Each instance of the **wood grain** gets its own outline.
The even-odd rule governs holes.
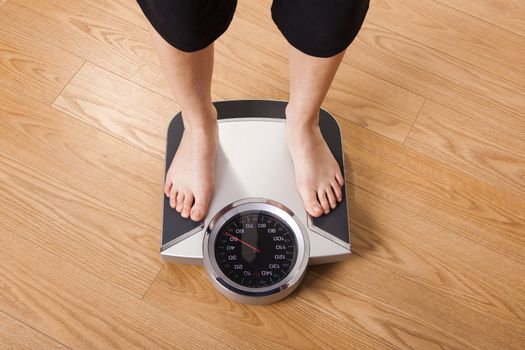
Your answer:
[[[258,307],[238,304],[230,301],[212,287],[202,267],[176,264],[166,264],[161,271],[143,300],[168,313],[180,312],[198,317],[211,334],[221,331],[234,339],[232,345],[237,348],[249,347],[254,344],[257,348],[272,348],[303,349],[325,348],[338,349],[342,341],[350,348],[382,348],[389,347],[388,343],[363,332],[356,327],[346,324],[342,327],[335,319],[317,312],[311,313],[311,308],[299,300],[300,293],[295,292],[291,297],[275,305]]]
[[[459,0],[436,0],[439,2],[447,5],[461,11],[464,16],[475,16],[487,22],[495,24],[510,31],[520,34],[525,38],[525,4],[519,0],[489,0],[481,2],[470,2]]]
[[[25,349],[30,350],[36,349],[49,350],[53,349],[56,350],[67,349],[66,347],[33,329],[4,313],[0,311],[0,348],[7,350],[21,350]]]
[[[0,85],[5,89],[29,96],[45,103],[50,103],[60,92],[85,61],[56,47],[43,45],[22,35],[18,35],[10,26],[2,21],[0,28]]]
[[[178,348],[191,349],[209,347],[220,349],[231,347],[207,335],[205,329],[197,329],[189,325],[183,320],[171,315],[162,313],[138,299],[116,288],[102,279],[96,278],[90,273],[77,268],[40,247],[21,238],[8,228],[3,230],[0,239],[0,277],[4,287],[0,291],[0,300],[1,310],[17,318],[22,318],[30,326],[71,348],[160,349],[172,349],[175,344]]]
[[[501,274],[514,265],[511,259],[503,260],[495,253],[479,244],[475,244],[432,222],[417,218],[409,211],[394,207],[390,203],[356,187],[349,189],[353,195],[351,204],[354,256],[346,263],[311,268],[302,287],[283,303],[256,309],[231,303],[211,287],[202,267],[166,264],[144,299],[166,311],[185,311],[207,320],[212,328],[214,324],[230,324],[241,334],[251,334],[251,338],[263,347],[285,346],[338,348],[338,342],[330,342],[335,334],[328,324],[341,323],[345,325],[346,335],[336,335],[340,341],[361,339],[363,330],[377,342],[375,346],[403,348],[437,348],[441,346],[460,349],[481,347],[489,349],[507,344],[508,333],[523,340],[523,298],[524,284],[517,278],[524,273],[523,266],[516,272],[513,287],[509,288],[509,280]],[[324,332],[312,339],[305,334],[293,341],[284,335],[275,336],[274,327],[289,329],[296,318],[298,306],[316,309],[319,325],[314,329],[323,331],[328,329],[332,336]],[[468,334],[475,334],[480,343],[465,341]],[[493,326],[489,332],[478,322],[482,319]],[[447,325],[435,326],[439,318],[447,318]],[[433,313],[434,305],[440,305],[440,316]],[[497,266],[491,263],[495,257],[501,263]],[[315,339],[325,339],[325,344],[317,343]],[[294,310],[288,307],[290,301],[294,301]],[[239,314],[245,315],[241,323]],[[480,270],[474,266],[488,267]]]
[[[341,121],[345,143],[345,154],[348,160],[347,172],[351,183],[391,202],[395,205],[406,208],[417,214],[451,229],[458,234],[485,245],[507,257],[514,259],[517,264],[522,264],[525,260],[522,247],[525,242],[525,200],[511,193],[501,191],[497,188],[411,150],[365,131],[346,121]]]
[[[402,142],[407,134],[408,129],[415,118],[422,105],[424,98],[353,67],[342,67],[336,76],[335,80],[324,104],[325,107],[356,123],[390,138]],[[227,50],[220,57],[226,57],[225,65],[229,65],[227,70],[244,69],[245,76],[253,75],[255,70],[260,70],[257,76],[270,79],[269,84],[279,84],[284,91],[288,91],[288,81],[281,78],[287,75],[287,50],[286,42],[280,34],[276,33],[275,27],[266,14],[271,4],[265,3],[251,2],[244,7],[240,6],[238,18],[231,23],[231,34],[224,35],[219,41]],[[242,64],[250,61],[250,65]],[[223,50],[219,46],[216,50]]]
[[[145,57],[154,56],[154,52],[147,48],[150,44],[150,37],[146,30],[126,21],[121,20],[110,11],[106,11],[96,6],[91,6],[90,2],[66,0],[47,2],[28,0],[12,0],[0,9],[0,13],[4,24],[20,35],[47,46],[57,48],[105,68],[117,74],[128,77],[132,77],[139,67],[145,64]],[[157,89],[160,93],[164,90]]]
[[[323,291],[331,288],[324,286],[333,283],[332,294],[345,295],[347,289],[358,292],[372,305],[380,307],[390,306],[393,310],[390,314],[400,315],[409,320],[417,320],[426,325],[435,325],[440,334],[444,335],[460,348],[471,347],[489,348],[511,347],[511,343],[517,349],[523,341],[524,285],[521,279],[525,272],[522,265],[516,265],[512,259],[506,259],[479,243],[473,242],[400,206],[395,205],[357,187],[349,189],[354,198],[351,205],[354,254],[352,264],[340,264],[332,268],[322,266],[312,269],[318,284],[323,284]],[[330,310],[348,320],[356,319],[355,308],[340,300],[337,307],[326,307],[309,287],[312,302],[326,310]],[[408,326],[406,320],[396,327],[392,325],[393,316],[388,316],[384,327],[392,326],[393,330],[409,331],[414,330],[414,326]],[[511,277],[507,273],[510,269],[516,269]],[[441,324],[438,320],[447,319],[446,323]],[[417,335],[426,335],[421,331],[416,331]],[[434,312],[438,304],[440,312]],[[488,324],[492,325],[490,330],[485,328]],[[334,305],[338,298],[332,297]],[[441,339],[436,344],[447,342]],[[427,335],[426,339],[436,339]],[[404,344],[405,349],[411,344]]]
[[[525,89],[525,67],[520,50],[515,49],[525,44],[525,38],[475,17],[468,16],[454,9],[435,1],[429,0],[416,1],[408,0],[382,0],[374,2],[367,21],[375,24],[461,60],[488,72],[494,73],[499,77],[513,82]],[[487,5],[479,3],[477,7],[483,7]]]
[[[262,14],[258,22],[254,23],[246,20],[241,16],[234,18],[229,31],[218,40],[213,95],[214,99],[257,98],[286,99],[288,87],[287,74],[287,51],[281,36],[263,27],[258,23],[271,20]],[[401,142],[405,139],[412,123],[423,102],[423,98],[352,67],[342,68],[346,73],[339,73],[325,104],[327,108],[337,111],[349,119],[379,133]],[[164,96],[170,96],[157,60],[153,53],[153,48],[147,47],[151,54],[144,55],[145,64],[133,53],[126,54],[140,66],[133,74],[123,75],[128,79],[138,83],[157,93],[161,92]],[[114,13],[123,21],[137,24],[135,20],[129,16],[130,10],[125,8]],[[100,80],[99,77],[85,74],[83,78]],[[125,31],[117,27],[113,31]],[[85,16],[91,15],[88,10]],[[379,97],[378,91],[382,92]]]
[[[53,106],[101,130],[117,137],[145,152],[151,154],[160,159],[164,159],[165,139],[167,125],[172,118],[179,110],[178,105],[172,100],[159,95],[90,63],[87,63],[56,99]]]
[[[353,197],[350,208],[352,215],[350,219],[353,232],[353,248],[358,264],[368,265],[372,264],[386,271],[379,272],[397,275],[384,278],[393,282],[399,278],[416,283],[412,288],[422,288],[426,292],[431,290],[446,304],[455,303],[481,315],[488,314],[502,322],[509,322],[515,325],[523,325],[521,321],[525,313],[523,303],[525,286],[521,278],[525,272],[524,265],[515,263],[513,259],[507,258],[478,242],[472,242],[468,237],[464,237],[438,223],[414,214],[411,210],[398,206],[393,206],[391,202],[378,197],[363,189],[354,186],[350,187]],[[337,280],[343,279],[347,285],[362,281],[367,295],[374,296],[373,286],[367,281],[366,275],[360,275],[361,271],[350,264],[341,264],[340,268],[333,269],[338,275]],[[403,288],[403,293],[411,293],[410,289]],[[383,278],[373,278],[380,283]],[[378,301],[387,300],[379,296]],[[514,274],[505,273],[512,269]],[[388,292],[389,288],[379,288]],[[416,301],[408,298],[409,303]],[[454,320],[454,313],[449,316]]]
[[[523,110],[525,110],[525,89],[521,86],[455,58],[372,23],[367,22],[354,43],[355,48],[345,57],[344,64],[349,64],[441,104],[469,114],[474,113],[485,121],[497,124],[501,130],[517,137],[525,133],[525,126],[523,122]]]
[[[480,121],[476,115],[466,116],[451,109],[427,100],[405,144],[420,153],[428,155],[481,180],[525,198],[525,139],[506,134]]]
[[[8,0],[0,0],[0,275],[0,348],[143,349],[185,348],[192,349],[523,349],[525,345],[525,219],[524,138],[525,85],[522,5],[516,1],[492,0],[474,4],[452,0],[373,0],[364,27],[348,50],[323,106],[335,114],[343,132],[353,254],[347,262],[310,267],[303,283],[291,296],[274,305],[258,307],[232,303],[212,287],[202,267],[162,263],[159,254],[165,130],[178,105],[167,86],[150,41],[146,20],[135,1],[123,0]],[[270,18],[271,0],[240,1],[230,28],[217,42],[212,96],[216,99],[266,98],[286,100],[288,96],[287,43]]]
[[[2,164],[0,200],[4,209],[0,213],[2,224],[34,242],[51,250],[56,254],[138,295],[143,295],[160,267],[158,259],[158,232],[161,220],[160,205],[161,192],[150,189],[162,187],[162,167],[161,162],[143,153],[135,151],[125,144],[103,133],[96,133],[94,129],[51,108],[0,93],[0,133],[5,136],[0,139],[0,160]],[[151,170],[149,176],[143,173],[145,167]]]

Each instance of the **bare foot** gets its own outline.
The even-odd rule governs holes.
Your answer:
[[[300,115],[295,115],[287,108],[286,113],[287,117],[286,122],[287,143],[293,162],[295,173],[297,189],[302,198],[305,208],[310,215],[316,217],[329,213],[342,199],[342,188],[344,181],[338,164],[325,141],[318,126],[306,121],[313,119]]]
[[[189,217],[195,221],[200,221],[206,216],[214,187],[214,167],[218,141],[216,117],[217,113],[214,107],[210,114],[210,122],[202,127],[198,127],[186,125],[181,142],[167,173],[164,189],[165,194],[170,198],[170,206],[176,209],[185,218]]]

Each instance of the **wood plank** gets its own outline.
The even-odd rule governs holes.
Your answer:
[[[436,0],[439,2],[445,4],[463,12],[468,15],[475,16],[487,22],[492,23],[513,32],[521,35],[525,37],[525,4],[519,0],[488,0],[481,2],[474,2],[458,0]]]
[[[56,254],[139,296],[145,292],[161,265],[158,255],[161,216],[162,162],[144,153],[54,109],[31,101],[8,96],[0,92],[0,132],[3,136],[0,140],[0,160],[2,164],[0,200],[4,209],[0,213],[2,224],[38,244],[51,250]]]
[[[171,99],[158,94],[117,75],[88,62],[83,67],[57,98],[52,105],[62,111],[97,128],[117,137],[134,146],[160,159],[164,159],[167,126],[174,115],[180,110],[178,104]],[[228,87],[220,90],[225,91]]]
[[[285,42],[274,26],[269,30],[265,23],[272,23],[270,17],[265,13],[257,17],[257,21],[243,19],[242,15],[251,4],[240,3],[236,16],[227,32],[218,41],[216,47],[217,51],[215,69],[213,95],[214,99],[256,98],[286,99],[288,87],[286,77],[288,68]],[[423,102],[423,98],[373,76],[362,72],[354,68],[348,68],[347,72],[339,73],[325,104],[328,108],[335,109],[353,121],[399,141],[405,140],[409,128]],[[158,93],[152,86],[163,87],[164,95],[169,95],[157,58],[149,55],[148,63],[140,67],[133,75],[133,80],[139,79],[141,84]],[[134,16],[129,16],[135,6],[123,6],[122,10],[114,12],[122,20],[141,25]]]
[[[424,98],[352,67],[342,67],[325,101],[323,106],[331,111],[336,111],[345,118],[376,132],[400,142],[404,141],[413,122],[423,102]],[[266,49],[261,49],[254,43],[240,43],[238,38],[229,39],[221,36],[216,46],[217,53],[212,93],[212,97],[217,100],[226,99],[271,99],[284,100],[288,99],[288,81],[275,77],[285,73],[273,72],[275,67],[281,67],[281,71],[287,71],[286,58],[277,59],[266,57],[271,63],[261,65],[253,62],[252,57],[271,56],[265,53]],[[141,82],[148,81],[143,86],[157,85],[164,79],[159,72],[155,74],[141,68],[134,75],[140,75]]]
[[[152,247],[158,232],[148,227],[140,227],[134,221],[80,190],[65,186],[55,179],[49,178],[39,170],[28,167],[7,156],[1,155],[0,160],[3,169],[0,202],[4,209],[0,214],[3,229],[10,228],[21,237],[26,237],[85,270],[90,271],[139,297],[145,292],[159,269],[158,250],[154,251]],[[150,245],[149,249],[141,248],[140,241],[145,241]],[[155,242],[158,247],[158,238]]]
[[[506,134],[491,126],[487,125],[474,115],[468,116],[427,100],[405,144],[420,153],[441,161],[483,181],[525,198],[525,139],[516,137]]]
[[[53,106],[73,116],[122,139],[138,148],[163,159],[165,143],[165,128],[174,113],[178,112],[178,105],[171,100],[154,93],[88,62],[82,68],[54,102]],[[389,134],[393,138],[403,142],[411,125],[404,115],[406,110],[412,106],[411,114],[415,116],[423,100],[415,95],[408,95],[399,89],[389,89],[389,96],[378,92],[374,96],[373,91],[382,91],[381,84],[359,71],[343,68],[341,74],[348,74],[347,81],[368,81],[367,87],[352,89],[353,93],[349,95],[344,87],[339,85],[334,88],[328,100],[327,104],[333,106],[351,120],[369,126],[385,135],[394,128],[401,132]],[[399,116],[389,120],[388,114]],[[388,126],[386,122],[392,122],[395,126]],[[226,90],[221,86],[221,93]],[[378,102],[373,102],[377,96]],[[357,109],[351,108],[357,104]]]
[[[1,12],[2,26],[0,26],[0,86],[11,91],[15,94],[29,96],[45,103],[50,103],[80,68],[84,60],[55,47],[43,45],[29,36],[18,36],[8,23],[4,24],[4,16]]]
[[[286,299],[276,304],[261,307],[238,304],[230,301],[212,287],[202,267],[178,264],[166,264],[161,271],[144,299],[163,313],[180,313],[201,319],[203,326],[212,334],[221,331],[233,338],[231,344],[238,348],[249,347],[253,343],[257,348],[298,349],[310,349],[321,348],[338,349],[344,343],[352,347],[365,349],[390,348],[389,344],[382,339],[366,334],[356,327],[350,327],[313,310],[299,300],[300,293],[296,292]]]
[[[161,313],[143,301],[117,289],[111,284],[46,251],[38,245],[21,238],[6,227],[0,236],[0,279],[6,287],[0,290],[0,305],[5,312],[22,321],[31,327],[55,339],[69,348],[128,349],[171,349],[175,347],[183,349],[205,348],[222,349],[231,348],[219,339],[211,337],[206,330],[193,321],[193,326],[188,325],[189,318],[180,319],[175,315]]]
[[[83,2],[97,8],[101,11],[116,16],[120,19],[134,25],[144,27],[145,22],[145,18],[141,10],[136,1],[122,0],[79,0],[79,2]]]
[[[0,311],[0,348],[7,350],[21,350],[25,349],[29,350],[38,349],[46,350],[47,349],[51,350],[52,349],[56,350],[67,349],[66,347],[50,338],[20,322],[12,317]]]
[[[525,74],[523,64],[523,6],[511,0],[491,0],[475,5],[452,0],[374,1],[363,30],[349,49],[323,107],[335,113],[343,129],[353,253],[348,262],[311,267],[300,289],[276,305],[261,307],[241,305],[228,301],[211,286],[201,267],[161,263],[158,254],[161,208],[164,136],[168,121],[178,108],[165,82],[146,29],[146,21],[134,0],[60,0],[49,2],[34,0],[0,1],[0,200],[0,348],[255,348],[305,348],[522,349],[525,342],[525,253],[524,140]],[[217,41],[213,99],[288,98],[286,43],[270,19],[271,0],[241,1],[229,31]],[[51,106],[47,106],[86,60],[84,66]]]
[[[336,321],[346,326],[350,323],[358,324],[368,333],[391,339],[391,343],[394,348],[419,349],[494,349],[494,344],[506,349],[520,349],[523,342],[523,325],[506,328],[500,324],[498,320],[492,320],[486,315],[468,311],[463,319],[461,313],[464,309],[449,301],[443,305],[439,304],[443,299],[434,293],[417,294],[421,289],[417,285],[403,281],[390,282],[373,284],[380,293],[375,293],[378,299],[372,298],[366,294],[356,292],[338,280],[343,274],[326,278],[325,271],[318,273],[311,273],[305,283],[306,292],[302,297],[309,306],[319,313],[326,310],[337,315]],[[391,308],[382,301],[393,297],[399,300],[399,309],[395,306]],[[406,309],[405,299],[412,298],[412,308]],[[469,320],[481,326],[472,327],[464,321]],[[417,316],[410,312],[418,307]],[[376,274],[376,270],[372,268],[367,272]],[[420,314],[421,310],[426,310],[426,315]],[[452,320],[444,318],[452,315]],[[439,318],[438,312],[444,316]],[[432,307],[425,308],[425,304]],[[384,277],[384,273],[378,276]]]
[[[149,34],[146,29],[146,20],[142,17],[141,26],[137,26],[139,10],[137,3],[112,2],[111,6],[115,11],[104,10],[107,3],[101,0],[94,6],[89,2],[82,1],[62,0],[51,3],[29,0],[13,0],[12,4],[6,6],[2,15],[22,35],[30,36],[49,45],[57,46],[110,71],[140,84],[155,92],[171,98],[171,94],[159,68],[157,57],[151,45]],[[283,93],[271,86],[266,86],[267,91],[274,91],[273,97],[282,98]],[[226,84],[220,81],[221,85],[236,87],[242,79],[236,81],[228,79]],[[37,30],[29,30],[28,22]],[[219,68],[215,76],[222,75]],[[254,87],[263,85],[251,83]],[[47,35],[50,31],[53,35]]]
[[[211,287],[202,267],[166,263],[144,299],[165,312],[182,312],[196,315],[208,321],[210,325],[227,324],[236,329],[240,337],[247,333],[258,344],[266,348],[279,346],[338,348],[349,339],[360,340],[372,347],[483,349],[500,348],[519,349],[519,344],[525,340],[524,280],[525,266],[441,226],[348,183],[349,189],[353,255],[347,262],[311,267],[303,284],[292,296],[277,304],[268,306],[252,314],[251,307],[231,303]],[[315,311],[317,326],[306,328],[322,333],[297,335],[294,320],[304,320],[303,310]],[[345,330],[345,336],[333,332],[332,323]],[[515,272],[511,277],[506,273],[510,268]],[[284,331],[276,336],[275,327]],[[318,339],[325,339],[325,344],[317,343]]]
[[[368,73],[419,95],[467,112],[478,111],[485,121],[500,125],[503,130],[518,136],[525,132],[525,127],[522,122],[525,89],[521,85],[502,79],[500,75],[491,73],[429,47],[425,35],[439,43],[441,50],[459,44],[447,43],[448,36],[461,35],[465,37],[479,35],[475,32],[469,31],[465,34],[443,29],[450,27],[455,28],[462,25],[446,19],[438,12],[429,16],[442,19],[443,24],[425,31],[413,24],[421,17],[427,15],[427,9],[420,15],[421,2],[405,3],[379,1],[372,4],[363,28],[348,50],[344,60],[344,64]],[[246,21],[264,26],[266,32],[278,36],[270,30],[276,26],[270,21],[265,20],[269,1],[262,0],[248,3],[245,7],[239,7],[238,15]],[[510,55],[514,63],[522,69],[520,50],[522,46],[516,36],[508,37],[502,32],[505,50],[500,56]],[[389,26],[411,26],[412,35],[422,39],[422,44],[387,28]],[[496,38],[490,42],[490,55],[497,55],[500,48]],[[275,47],[284,50],[278,38],[274,38],[269,48]],[[389,18],[388,14],[399,13],[403,19],[398,22],[395,18]],[[413,14],[412,18],[404,19],[405,15],[400,13],[403,9]],[[486,57],[489,53],[481,52],[468,53],[474,56]],[[260,37],[249,32],[245,36],[246,40]],[[475,39],[475,51],[483,45],[487,45]],[[461,49],[466,52],[460,57],[467,57],[467,49]],[[374,22],[374,18],[378,18],[379,25]],[[434,9],[441,11],[441,5]],[[353,86],[346,89],[351,90],[357,88]],[[374,99],[381,101],[381,95]],[[501,69],[496,64],[494,69]],[[341,115],[337,109],[333,111]],[[358,86],[363,83],[359,81]],[[383,86],[385,90],[389,87]]]
[[[21,23],[29,20],[43,32],[53,31],[58,36],[52,44],[126,78],[167,97],[171,96],[164,79],[145,27],[136,27],[137,19],[129,19],[134,12],[128,8],[120,12],[102,14],[98,7],[78,2],[73,6],[69,0],[62,0],[49,4],[27,0],[14,0],[6,16],[22,35],[32,35],[51,45],[48,38],[40,38],[38,33],[30,34]],[[286,52],[283,39],[275,28],[270,32],[262,27],[239,18],[234,20],[230,29],[217,43],[216,70],[214,82],[214,99],[253,98],[286,99],[288,89]],[[353,121],[398,141],[403,141],[424,99],[374,76],[358,71],[354,68],[349,68],[350,80],[345,73],[338,76],[326,104],[327,108],[334,109]],[[65,30],[70,23],[75,23],[77,28]],[[126,45],[116,45],[116,41],[126,43]],[[267,15],[264,21],[272,21]],[[246,39],[246,33],[250,33],[250,39]],[[262,37],[263,43],[257,42]]]
[[[361,128],[343,120],[339,122],[342,126],[348,179],[351,183],[392,202],[395,206],[400,206],[454,231],[458,234],[480,243],[520,263],[525,260],[523,252],[525,225],[525,201],[517,196],[494,187],[405,147],[372,134]]]
[[[108,200],[108,204],[132,215],[138,222],[157,228],[161,220],[159,196],[162,190],[164,167],[163,162],[143,152],[138,151],[127,144],[100,132],[56,109],[8,94],[0,91],[3,134],[7,136],[2,139],[4,149],[19,160],[33,165],[48,174],[52,174],[64,182],[69,183],[77,188],[94,190],[93,195],[98,198]],[[157,208],[151,205],[156,202]]]
[[[51,2],[14,0],[9,2],[0,9],[0,15],[3,20],[3,24],[19,37],[29,37],[48,47],[55,47],[105,68],[117,74],[131,78],[138,68],[145,63],[144,57],[154,56],[154,52],[148,49],[145,43],[149,43],[150,39],[147,31],[117,17],[109,12],[85,2],[69,1],[55,1]],[[167,90],[157,88],[157,92],[162,93]]]
[[[218,42],[216,46],[217,51],[213,95],[215,99],[256,98],[287,99],[288,80],[281,78],[287,74],[287,58],[279,43],[283,39],[276,33],[272,33],[240,18],[235,20],[230,29]],[[409,129],[423,102],[423,98],[368,74],[351,67],[343,67],[325,104],[326,107],[338,111],[348,119],[401,142],[406,138]],[[132,80],[139,79],[141,85],[150,89],[151,86],[166,86],[157,59],[153,57],[133,74]],[[82,93],[86,93],[88,79],[100,79],[100,77],[84,74],[85,79]],[[66,93],[76,89],[77,80],[73,80],[71,89],[67,89]],[[264,38],[264,48],[253,38]],[[247,32],[252,39],[243,39]],[[77,111],[73,113],[77,115],[84,113]],[[162,94],[169,95],[167,90]]]
[[[417,215],[413,212],[374,195],[354,185],[350,190],[353,196],[350,208],[355,265],[342,264],[324,276],[344,285],[362,284],[362,292],[371,297],[377,292],[378,300],[399,302],[406,296],[407,306],[395,305],[405,311],[423,312],[414,317],[420,320],[426,320],[431,324],[439,325],[446,307],[451,314],[444,318],[450,321],[447,326],[465,322],[468,330],[463,334],[465,338],[479,327],[478,332],[485,326],[467,320],[467,315],[484,318],[489,322],[521,327],[525,327],[525,279],[525,263],[516,261],[487,247],[481,242],[475,242],[437,223]],[[417,299],[428,293],[428,298],[435,298],[427,310],[423,301]],[[397,293],[394,287],[374,285],[388,281],[399,283]],[[382,272],[365,271],[376,267],[386,270]],[[437,308],[439,312],[431,312],[430,308]],[[497,334],[490,333],[490,337],[497,338]],[[383,294],[392,292],[389,298]],[[324,272],[325,266],[317,267]],[[383,273],[392,275],[382,277]],[[453,325],[449,330],[455,332]],[[520,340],[525,335],[520,333]],[[370,276],[375,276],[371,282]]]
[[[308,273],[302,286],[291,296],[279,303],[255,310],[251,307],[232,303],[212,288],[202,268],[187,265],[167,264],[163,269],[144,299],[164,312],[183,312],[187,314],[193,314],[206,320],[208,328],[218,324],[232,325],[240,339],[248,337],[263,348],[322,348],[339,349],[343,343],[358,348],[398,348],[402,345],[407,348],[426,339],[428,343],[447,344],[451,348],[455,348],[448,335],[442,333],[433,326],[428,326],[421,322],[403,316],[395,317],[398,311],[387,307],[377,310],[376,301],[353,300],[348,294],[353,294],[357,300],[363,297],[354,291],[350,292],[343,289],[335,299],[351,307],[352,313],[345,320],[331,310],[342,306],[327,303],[326,289],[332,289],[331,280],[321,285],[315,281],[319,278]],[[409,327],[418,334],[411,340],[405,342],[398,339],[398,334],[388,331],[388,323],[394,328],[400,327],[405,330]],[[315,304],[310,298],[318,299]]]
[[[498,124],[500,130],[517,137],[525,133],[525,126],[522,121],[525,108],[524,89],[516,84],[502,79],[496,75],[482,70],[462,61],[369,22],[367,22],[353,44],[353,48],[345,58],[343,64],[349,64],[443,105],[448,106],[468,114],[474,113],[485,121]]]
[[[341,67],[323,105],[330,110],[356,123],[397,141],[402,142],[405,138],[410,127],[422,105],[424,98],[387,82],[382,79],[352,67]],[[233,20],[228,33],[218,40],[229,50],[217,46],[218,57],[226,57],[225,65],[229,65],[228,69],[235,69],[242,70],[246,76],[253,75],[257,81],[268,79],[268,83],[279,86],[284,92],[288,90],[288,81],[281,78],[287,76],[288,70],[287,53],[288,45],[271,21],[268,11],[263,11],[266,4],[260,4],[256,2],[251,2],[239,7],[238,19]]]
[[[164,160],[167,127],[174,114],[178,113],[180,109],[177,103],[171,99],[153,92],[146,88],[88,62],[82,68],[52,104],[56,108],[70,115],[112,135],[160,159]],[[234,94],[230,95],[227,90],[238,91],[238,87],[233,88],[222,85],[218,88],[224,98],[239,96]]]
[[[146,20],[142,18],[142,26],[136,26],[137,19],[129,19],[138,9],[138,5],[133,2],[133,8],[115,3],[111,5],[123,11],[107,12],[100,6],[92,6],[90,2],[66,0],[62,0],[47,4],[38,1],[28,0],[13,0],[13,4],[5,7],[9,12],[9,18],[13,18],[13,26],[19,24],[17,30],[25,35],[30,35],[50,44],[58,46],[108,70],[138,83],[153,91],[171,98],[171,94],[162,76],[155,53],[150,43],[150,36],[146,29]],[[32,25],[42,30],[30,33],[22,24],[30,20]],[[56,33],[57,37],[52,42],[41,33],[50,32]],[[228,84],[235,88],[241,80],[236,81],[228,80]],[[282,93],[271,86],[267,86],[268,91],[278,91],[282,96]],[[220,76],[220,69],[216,75]],[[71,23],[75,25],[70,29]]]
[[[408,135],[409,131],[423,104],[424,98],[348,65],[342,65],[338,72],[338,76],[329,91],[323,104],[326,109],[340,116],[345,119],[397,142],[402,143]]]
[[[88,62],[55,100],[53,106],[90,125],[117,137],[134,146],[160,159],[164,159],[167,126],[175,114],[180,110],[178,105],[172,100],[152,92]]]
[[[525,37],[518,35],[435,1],[429,0],[416,1],[410,0],[383,0],[372,2],[367,22],[375,24],[461,60],[469,64],[492,73],[504,79],[509,80],[521,86],[525,92],[525,67],[523,63]],[[486,7],[483,3],[476,7]]]

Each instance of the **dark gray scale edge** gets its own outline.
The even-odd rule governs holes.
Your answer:
[[[218,112],[218,119],[245,118],[285,118],[285,109],[287,102],[283,101],[261,100],[234,100],[213,102]],[[312,220],[315,226],[349,244],[349,235],[346,191],[343,187],[343,200],[328,214]],[[164,195],[163,220],[162,247],[187,232],[201,226],[205,222],[196,222],[184,218],[175,210],[170,207],[168,198]],[[322,134],[339,165],[342,173],[344,173],[342,139],[339,126],[335,118],[327,110],[321,109],[320,113],[319,124]],[[167,146],[165,164],[165,175],[180,143],[184,129],[181,113],[179,112],[171,121],[168,129]]]

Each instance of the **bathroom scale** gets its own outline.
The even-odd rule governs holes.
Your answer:
[[[207,215],[200,223],[184,218],[169,205],[169,199],[164,194],[161,257],[167,261],[203,265],[213,285],[225,296],[237,302],[249,304],[268,304],[286,297],[300,284],[308,265],[337,262],[350,256],[350,239],[346,190],[344,185],[342,201],[326,215],[311,217],[306,211],[296,187],[293,163],[287,147],[285,128],[285,101],[261,100],[214,101],[217,110],[219,142],[215,166],[215,188]],[[323,136],[345,176],[341,131],[335,118],[322,108],[319,115],[319,125]],[[168,129],[165,171],[167,171],[180,143],[184,130],[182,118],[180,112],[172,120]]]

